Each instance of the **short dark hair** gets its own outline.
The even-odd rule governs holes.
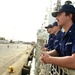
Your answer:
[[[75,23],[75,14],[70,12],[65,12],[67,17],[68,15],[72,14],[72,22]]]

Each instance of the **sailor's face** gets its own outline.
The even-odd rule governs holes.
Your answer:
[[[58,20],[58,25],[62,27],[64,26],[67,21],[67,17],[65,12],[61,12],[63,13],[58,13],[57,17],[56,18],[57,22]]]
[[[52,30],[52,34],[53,32],[55,34],[57,31],[58,26],[53,26]]]
[[[53,28],[47,28],[47,32],[50,33],[51,33],[52,29]]]

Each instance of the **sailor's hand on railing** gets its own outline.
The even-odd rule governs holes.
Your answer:
[[[51,56],[47,53],[42,53],[41,56],[40,60],[44,63],[46,64],[50,62],[50,58]]]

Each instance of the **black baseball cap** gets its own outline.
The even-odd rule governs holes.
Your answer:
[[[58,24],[59,23],[55,22],[53,23],[53,27],[56,26],[58,26]]]
[[[59,8],[58,11],[54,12],[52,12],[52,16],[55,17],[56,17],[58,13],[65,12],[75,13],[75,9],[73,5],[65,4]]]
[[[54,27],[50,24],[44,28],[48,29],[46,28],[50,28]]]

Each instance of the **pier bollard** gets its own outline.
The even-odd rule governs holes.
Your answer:
[[[9,69],[9,73],[13,73],[14,71],[14,67],[13,66],[9,66],[8,71]]]

